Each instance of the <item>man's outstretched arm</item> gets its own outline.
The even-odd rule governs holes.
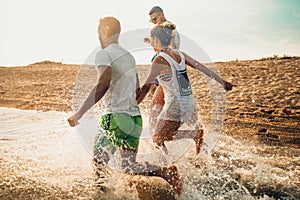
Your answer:
[[[111,77],[111,68],[108,66],[98,66],[99,74],[98,82],[96,83],[90,92],[88,96],[78,111],[72,116],[68,119],[70,126],[76,126],[78,123],[78,121],[83,115],[85,113],[103,97],[109,88]]]

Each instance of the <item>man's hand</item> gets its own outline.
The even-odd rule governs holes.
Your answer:
[[[228,91],[232,90],[233,85],[232,84],[228,82],[223,80],[224,88],[227,92]]]
[[[78,120],[81,118],[77,115],[79,114],[74,114],[74,115],[68,118],[68,122],[71,127],[74,127],[79,124]]]
[[[148,44],[150,44],[150,39],[148,38],[144,38],[143,41]]]

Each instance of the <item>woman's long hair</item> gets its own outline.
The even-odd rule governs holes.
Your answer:
[[[166,25],[159,25],[155,27],[151,30],[150,36],[153,38],[153,37],[157,37],[160,41],[163,47],[164,48],[168,48],[169,44],[170,45],[173,35],[173,30],[175,30],[176,26],[173,24],[168,24]]]

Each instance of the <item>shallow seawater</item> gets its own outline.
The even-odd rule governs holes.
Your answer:
[[[78,129],[69,127],[66,121],[70,113],[57,112],[53,111],[49,112],[28,111],[15,109],[0,108],[0,154],[1,166],[0,199],[13,199],[17,197],[25,198],[46,199],[93,199],[95,195],[93,180],[93,174],[91,150],[92,141],[95,134],[93,129],[89,135],[84,136]],[[249,141],[247,143],[233,139],[225,134],[222,134],[212,148],[208,142],[210,135],[204,135],[208,147],[204,146],[200,155],[196,156],[193,142],[190,138],[167,143],[168,152],[175,152],[171,161],[178,166],[179,172],[183,180],[183,193],[178,199],[300,199],[300,150],[292,147],[268,146]],[[148,161],[158,162],[159,152],[151,147],[149,139],[145,135],[142,139],[138,158],[141,162],[144,158]],[[114,193],[102,198],[123,199],[131,199],[136,198],[136,192],[127,193],[122,189],[118,173],[109,181],[117,187]],[[176,151],[183,152],[177,157]],[[147,128],[147,120],[144,123]],[[88,122],[83,120],[83,124]]]

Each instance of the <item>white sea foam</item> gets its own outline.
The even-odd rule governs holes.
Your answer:
[[[261,199],[278,198],[295,199],[300,198],[300,167],[299,150],[291,148],[274,146],[267,146],[250,142],[245,143],[223,134],[213,148],[206,154],[203,148],[199,156],[195,156],[194,142],[188,139],[168,143],[167,148],[171,154],[181,148],[187,148],[184,154],[173,160],[178,167],[183,180],[183,193],[179,199],[258,199],[255,195],[261,195]],[[70,113],[29,111],[14,109],[0,108],[0,147],[1,163],[15,170],[16,175],[26,176],[37,181],[59,186],[68,190],[76,183],[87,180],[86,184],[93,184],[92,180],[93,172],[91,162],[92,157],[90,149],[93,142],[94,133],[84,138],[73,128],[69,127],[66,120]],[[146,152],[149,156],[149,150],[155,151],[149,144],[148,136],[142,139],[138,159],[142,161]],[[209,135],[206,135],[206,143],[208,140]],[[151,160],[151,155],[146,158]],[[146,128],[148,123],[144,123]]]

